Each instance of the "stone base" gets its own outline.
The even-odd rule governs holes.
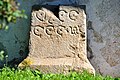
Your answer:
[[[95,70],[94,69],[88,61],[82,61],[78,58],[62,58],[54,59],[50,58],[44,59],[36,59],[38,58],[34,59],[36,58],[33,59],[28,57],[29,58],[27,58],[21,63],[19,65],[20,68],[29,67],[33,69],[35,69],[39,70],[44,73],[67,73],[71,71],[76,71],[81,72],[83,70],[89,70],[87,71],[93,74],[95,74]],[[78,64],[79,62],[79,66]]]

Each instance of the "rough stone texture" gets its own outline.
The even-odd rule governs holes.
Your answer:
[[[86,69],[92,73],[96,73],[94,71],[94,69],[89,62],[87,58],[86,49],[86,16],[83,9],[82,9],[78,6],[49,6],[48,5],[41,7],[37,6],[33,7],[32,15],[32,19],[30,35],[30,52],[28,57],[26,58],[32,61],[32,63],[28,66],[32,67],[36,66],[38,69],[44,72],[52,72],[56,73],[65,72],[72,70],[80,71],[84,69]],[[27,66],[23,63],[26,61],[24,61],[18,66]],[[34,9],[35,8],[37,9]]]
[[[88,57],[90,61],[94,67],[97,73],[101,73],[103,75],[110,75],[116,77],[120,77],[120,66],[119,61],[120,57],[116,55],[120,55],[119,51],[120,47],[119,43],[120,39],[119,35],[120,31],[120,0],[18,0],[21,4],[20,8],[25,9],[27,16],[28,14],[28,19],[24,20],[24,19],[19,20],[16,24],[10,24],[10,29],[7,31],[0,30],[0,49],[2,49],[6,51],[7,54],[8,52],[8,61],[12,61],[11,60],[14,62],[16,58],[20,58],[24,56],[19,55],[21,54],[25,55],[28,44],[29,36],[30,24],[30,20],[31,6],[37,4],[41,5],[42,4],[57,5],[61,4],[62,5],[67,5],[71,4],[71,5],[75,4],[80,5],[86,5],[87,21],[88,25],[87,27],[88,33],[87,31],[88,39]],[[105,58],[104,56],[105,54]],[[110,45],[112,46],[109,46]],[[114,56],[116,57],[113,57]]]
[[[110,75],[114,77],[120,77],[120,41],[119,43],[120,39],[119,35],[120,31],[120,1],[118,0],[97,0],[95,1],[91,0],[88,5],[87,10],[86,10],[88,14],[88,22],[91,22],[91,25],[89,25],[88,34],[89,45],[90,51],[89,51],[92,57],[90,60],[97,72],[101,73],[103,75]]]

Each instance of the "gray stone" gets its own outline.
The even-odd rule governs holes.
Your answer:
[[[115,77],[120,77],[120,41],[119,43],[120,39],[119,35],[120,31],[120,1],[118,0],[94,0],[96,1],[91,0],[87,7],[88,21],[89,20],[91,21],[91,25],[87,26],[89,27],[88,32],[89,45],[89,49],[88,53],[92,54],[90,55],[91,59],[90,60],[94,67],[96,71],[105,76],[108,75]]]
[[[29,66],[36,69],[36,68],[44,72],[51,72],[56,73],[67,72],[71,70],[80,71],[81,71],[84,69],[88,70],[90,72],[95,74],[94,69],[87,59],[86,48],[86,16],[84,10],[82,9],[78,6],[50,6],[46,5],[48,6],[34,6],[32,12],[32,18],[30,36],[30,44],[29,42],[30,49],[29,56],[19,65],[20,67]]]

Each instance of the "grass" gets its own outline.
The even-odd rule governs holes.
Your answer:
[[[103,77],[101,75],[97,75],[95,76],[86,72],[86,71],[82,73],[73,72],[69,72],[71,73],[64,75],[66,74],[51,74],[53,73],[49,74],[44,74],[37,70],[31,70],[27,68],[23,70],[19,69],[17,69],[11,68],[13,69],[6,67],[4,69],[3,67],[0,71],[0,80],[120,80],[120,78],[113,78],[109,76]]]

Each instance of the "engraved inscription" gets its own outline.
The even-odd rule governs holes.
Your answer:
[[[45,32],[46,30],[47,35],[52,35],[54,31],[54,27],[49,25],[48,27],[47,25]]]
[[[64,22],[66,17],[67,17],[67,12],[65,10],[61,10],[59,13],[59,19],[63,22]]]
[[[44,11],[40,10],[36,12],[36,16],[40,21],[44,21],[45,19],[45,15],[46,15]]]
[[[75,21],[77,18],[79,14],[80,13],[75,10],[73,10],[69,12],[69,17],[70,19]]]
[[[56,21],[52,18],[51,18],[47,21],[51,24],[53,24],[54,21]]]
[[[65,31],[65,27],[63,26],[59,26],[57,29],[57,33],[62,36]]]
[[[71,34],[79,34],[79,27],[77,26],[72,26],[74,27],[70,26],[71,30],[71,32],[70,30]]]
[[[34,30],[34,34],[38,36],[39,36],[44,33],[43,32],[43,31],[48,35],[50,36],[54,34],[59,35],[61,35],[62,37],[62,35],[67,33],[77,35],[77,34],[81,34],[84,35],[83,31],[82,33],[81,30],[81,26],[77,25],[79,26],[75,25],[77,26],[65,26],[61,25],[57,26],[56,27],[52,25],[49,25],[45,27],[42,27],[38,26],[40,27],[35,27]]]
[[[73,21],[76,21],[79,15],[79,12],[76,10],[72,10],[68,12],[65,10],[60,10],[59,13],[59,19],[62,23],[63,22],[67,19],[69,19]],[[36,11],[36,17],[41,21],[45,21],[45,20],[49,22],[50,24],[54,24],[52,23],[55,22],[55,19],[51,17],[50,17],[46,19],[45,19],[47,16],[45,12],[46,11],[40,10],[38,11]]]
[[[34,33],[36,36],[40,36],[41,38],[42,34],[42,31],[45,29],[41,27],[35,27],[34,29]]]

